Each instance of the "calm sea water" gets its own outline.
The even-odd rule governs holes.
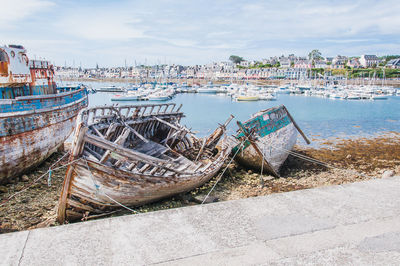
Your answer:
[[[276,101],[238,102],[232,101],[230,97],[225,95],[191,94],[178,94],[172,100],[168,101],[183,105],[182,109],[186,116],[181,122],[197,132],[199,136],[203,136],[211,132],[217,127],[218,123],[222,123],[232,114],[240,121],[246,120],[254,113],[262,109],[284,104],[307,136],[311,139],[317,140],[340,138],[350,138],[356,136],[365,136],[378,135],[390,131],[400,132],[400,97],[391,97],[387,100],[379,100],[375,101],[365,100],[348,101],[304,96],[300,95],[278,95]],[[89,106],[110,104],[113,93],[97,93],[89,95]],[[130,104],[148,104],[157,102],[142,101],[134,102],[120,102],[119,105]],[[233,120],[228,129],[228,133],[234,133],[237,127]],[[92,88],[108,85],[104,83],[91,83]],[[299,138],[298,143],[303,144],[303,140]],[[118,86],[124,84],[114,84]]]

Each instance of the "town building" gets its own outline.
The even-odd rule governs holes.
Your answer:
[[[388,62],[386,65],[388,68],[396,69],[400,69],[400,58],[395,58],[397,59],[393,59],[389,61]]]
[[[379,58],[375,55],[361,55],[360,59],[359,60],[360,64],[365,68],[374,67],[378,66],[378,65],[380,62]]]

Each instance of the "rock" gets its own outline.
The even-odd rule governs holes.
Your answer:
[[[350,159],[352,157],[351,154],[348,154],[346,157],[346,159]]]
[[[3,186],[0,186],[0,193],[7,193],[8,191],[7,187]]]
[[[21,203],[28,203],[29,202],[29,198],[23,198],[21,201]]]
[[[207,203],[211,203],[220,201],[218,197],[210,196],[209,196],[204,203],[206,204]],[[204,195],[200,195],[193,198],[194,203],[195,202],[201,204],[203,201],[205,196]]]
[[[387,170],[382,174],[382,178],[386,178],[391,177],[395,175],[395,172],[392,170]]]
[[[275,179],[275,177],[270,175],[266,176],[263,176],[263,180],[266,181],[270,181],[274,179]]]
[[[21,180],[21,181],[26,182],[30,181],[29,180],[29,177],[26,175],[22,175]]]

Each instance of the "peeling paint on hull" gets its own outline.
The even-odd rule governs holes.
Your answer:
[[[71,133],[75,124],[76,117],[80,109],[87,105],[87,100],[86,98],[71,105],[59,108],[58,110],[51,110],[41,113],[41,121],[48,121],[42,126],[30,131],[26,131],[19,133],[0,137],[0,183],[6,183],[28,169],[38,164],[44,160],[57,150]],[[37,113],[34,113],[11,117],[17,121],[31,120],[33,116],[37,116]],[[10,117],[1,119],[10,119]]]
[[[236,138],[236,146],[232,152],[236,152],[238,148],[238,141],[245,141],[243,146],[238,152],[235,159],[241,164],[247,167],[259,170],[263,169],[263,171],[269,172],[275,176],[279,176],[279,171],[281,166],[287,158],[289,154],[296,142],[299,129],[284,105],[280,106],[263,110],[255,114],[247,121],[243,124],[238,122],[239,129]]]
[[[256,141],[256,145],[258,146],[264,157],[264,160],[268,162],[269,166],[265,162],[262,166],[263,159],[260,155],[254,148],[252,145],[248,146],[242,153],[241,151],[237,154],[236,159],[239,163],[248,167],[253,168],[259,170],[262,168],[270,172],[275,173],[273,172],[279,173],[279,168],[284,162],[287,158],[289,154],[296,142],[297,138],[297,131],[292,123]]]

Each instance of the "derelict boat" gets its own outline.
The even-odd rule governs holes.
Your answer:
[[[118,106],[108,106],[86,109],[82,111],[78,117],[70,161],[70,165],[67,170],[60,198],[58,210],[58,221],[62,223],[68,221],[109,213],[124,206],[136,206],[151,202],[199,187],[215,175],[220,169],[231,152],[231,148],[226,140],[225,132],[227,124],[232,120],[232,115],[224,124],[219,126],[211,135],[203,139],[199,139],[188,129],[180,124],[180,120],[184,115],[176,105],[172,104]]]
[[[87,91],[85,86],[67,87],[56,87],[54,80],[54,67],[46,61],[28,59],[25,48],[19,45],[10,45],[8,46],[0,46],[0,183],[7,183],[29,169],[40,163],[47,158],[61,146],[73,130],[76,117],[80,110],[88,105]]]
[[[297,140],[297,133],[299,132],[308,144],[310,143],[291,116],[284,105],[279,106],[260,111],[254,114],[252,118],[243,123],[237,122],[239,127],[236,136],[235,134],[236,146],[232,149],[233,154],[236,154],[235,159],[239,163],[249,168],[262,169],[279,178],[279,169],[285,161]]]

